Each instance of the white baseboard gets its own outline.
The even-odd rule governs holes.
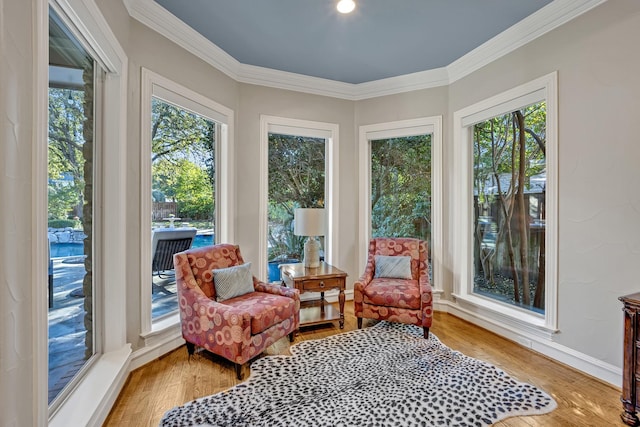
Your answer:
[[[438,311],[447,312],[506,338],[516,343],[603,381],[621,389],[622,381],[622,368],[604,362],[593,357],[552,341],[546,340],[523,332],[504,324],[497,323],[491,319],[465,309],[453,302],[445,300],[434,301],[434,309]]]
[[[454,315],[504,337],[516,343],[601,380],[621,389],[622,379],[622,369],[560,344],[519,331],[507,325],[497,323],[493,320],[467,310],[453,302],[441,298],[440,293],[434,292],[434,309]],[[155,339],[153,344],[136,351],[131,356],[129,371],[134,370],[183,345],[184,341],[178,328]],[[330,291],[325,294],[325,299],[329,302],[334,303],[338,301],[338,291]],[[320,298],[319,294],[313,293],[306,293],[301,295],[302,302]],[[346,301],[353,301],[353,289],[346,289],[345,294]]]
[[[179,328],[169,328],[147,340],[147,346],[132,353],[129,344],[120,350],[103,355],[71,395],[50,418],[49,426],[83,425],[88,426],[100,426],[106,419],[130,372],[183,345],[184,341]],[[508,325],[500,324],[477,313],[471,312],[453,302],[441,299],[439,294],[434,296],[434,309],[454,315],[488,330],[559,362],[567,365],[619,388],[622,382],[622,369],[552,341],[541,339],[516,330]],[[328,302],[338,302],[338,292],[326,292],[325,297]],[[303,294],[301,299],[306,300],[318,299],[318,294]],[[353,300],[353,289],[345,291],[346,300]]]

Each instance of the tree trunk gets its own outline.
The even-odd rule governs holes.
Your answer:
[[[496,180],[497,190],[503,217],[503,222],[499,228],[499,235],[496,241],[496,254],[498,251],[497,243],[502,241],[501,234],[506,233],[507,242],[506,243],[512,277],[514,282],[514,302],[520,302],[519,289],[519,278],[517,270],[515,266],[515,255],[513,249],[513,242],[511,226],[511,220],[513,212],[514,203],[508,203],[508,199],[504,195],[502,191],[499,176],[497,169],[494,168],[494,175]]]
[[[545,222],[545,226],[542,230],[539,240],[538,273],[538,275],[535,292],[533,306],[537,308],[544,309],[545,307],[545,289],[546,261],[545,253],[546,251],[546,221]],[[545,220],[546,218],[546,192],[543,192],[543,198],[541,202],[541,219]]]
[[[546,271],[545,264],[545,252],[546,242],[545,244],[546,236],[546,230],[543,230],[540,236],[539,255],[539,261],[538,276],[536,284],[536,289],[534,297],[533,306],[537,308],[544,309],[545,307],[545,275]]]
[[[515,111],[514,114],[517,125],[518,133],[519,162],[518,173],[518,188],[516,194],[519,211],[518,219],[519,223],[520,249],[520,266],[522,273],[523,305],[531,305],[529,277],[529,265],[528,252],[529,243],[528,232],[529,228],[528,219],[528,210],[525,204],[525,182],[526,176],[525,172],[526,168],[526,137],[524,117],[521,111]]]
[[[492,148],[492,171],[496,184],[499,203],[502,214],[502,221],[499,225],[498,230],[498,235],[496,239],[496,247],[493,253],[490,257],[490,262],[493,263],[496,255],[499,251],[499,246],[502,241],[502,236],[506,235],[506,243],[511,273],[513,279],[514,289],[514,302],[520,302],[519,289],[519,279],[515,265],[515,255],[513,249],[513,242],[511,228],[511,220],[513,213],[514,203],[510,203],[511,195],[505,197],[501,187],[500,174],[498,170],[498,162],[497,160],[500,156],[496,147],[494,129],[492,124],[491,134]],[[512,153],[512,166],[514,162],[513,153]],[[510,189],[509,194],[513,194]],[[493,271],[490,273],[493,275]]]

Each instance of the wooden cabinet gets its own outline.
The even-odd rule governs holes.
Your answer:
[[[624,305],[624,338],[623,361],[623,377],[621,401],[624,410],[621,414],[622,420],[627,424],[633,426],[640,424],[636,411],[640,408],[640,351],[638,350],[640,346],[640,293],[636,293],[618,298]]]
[[[330,265],[323,262],[318,268],[305,268],[303,263],[291,264],[284,264],[280,265],[282,278],[285,285],[289,287],[298,289],[301,294],[308,292],[316,292],[320,293],[320,300],[301,302],[300,317],[300,326],[306,326],[331,322],[338,319],[341,330],[344,326],[344,311],[346,280],[346,273]],[[336,311],[334,307],[325,300],[324,295],[325,292],[334,289],[338,290],[339,311]]]

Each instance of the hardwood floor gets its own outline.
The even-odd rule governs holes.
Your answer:
[[[559,407],[547,415],[508,418],[494,425],[498,427],[533,426],[579,426],[583,427],[624,426],[619,417],[621,411],[620,390],[485,330],[446,313],[435,312],[431,330],[444,344],[467,355],[493,364],[519,380],[534,384],[553,396]],[[183,346],[132,372],[104,425],[109,426],[157,426],[165,411],[194,399],[218,392],[238,384],[233,365],[220,357],[201,351],[190,360]],[[336,324],[302,329],[294,342],[317,339],[342,332]],[[289,354],[289,340],[285,337],[267,349],[263,355]],[[345,331],[357,329],[352,301],[347,301],[345,313]],[[245,366],[244,377],[248,378],[250,369]],[[364,320],[364,327],[372,325],[373,321]]]

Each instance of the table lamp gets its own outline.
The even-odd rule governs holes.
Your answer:
[[[308,238],[304,245],[304,266],[308,268],[316,268],[320,266],[320,243],[317,237],[325,235],[325,210],[321,208],[299,208],[294,211],[294,234],[298,236],[306,236]]]

